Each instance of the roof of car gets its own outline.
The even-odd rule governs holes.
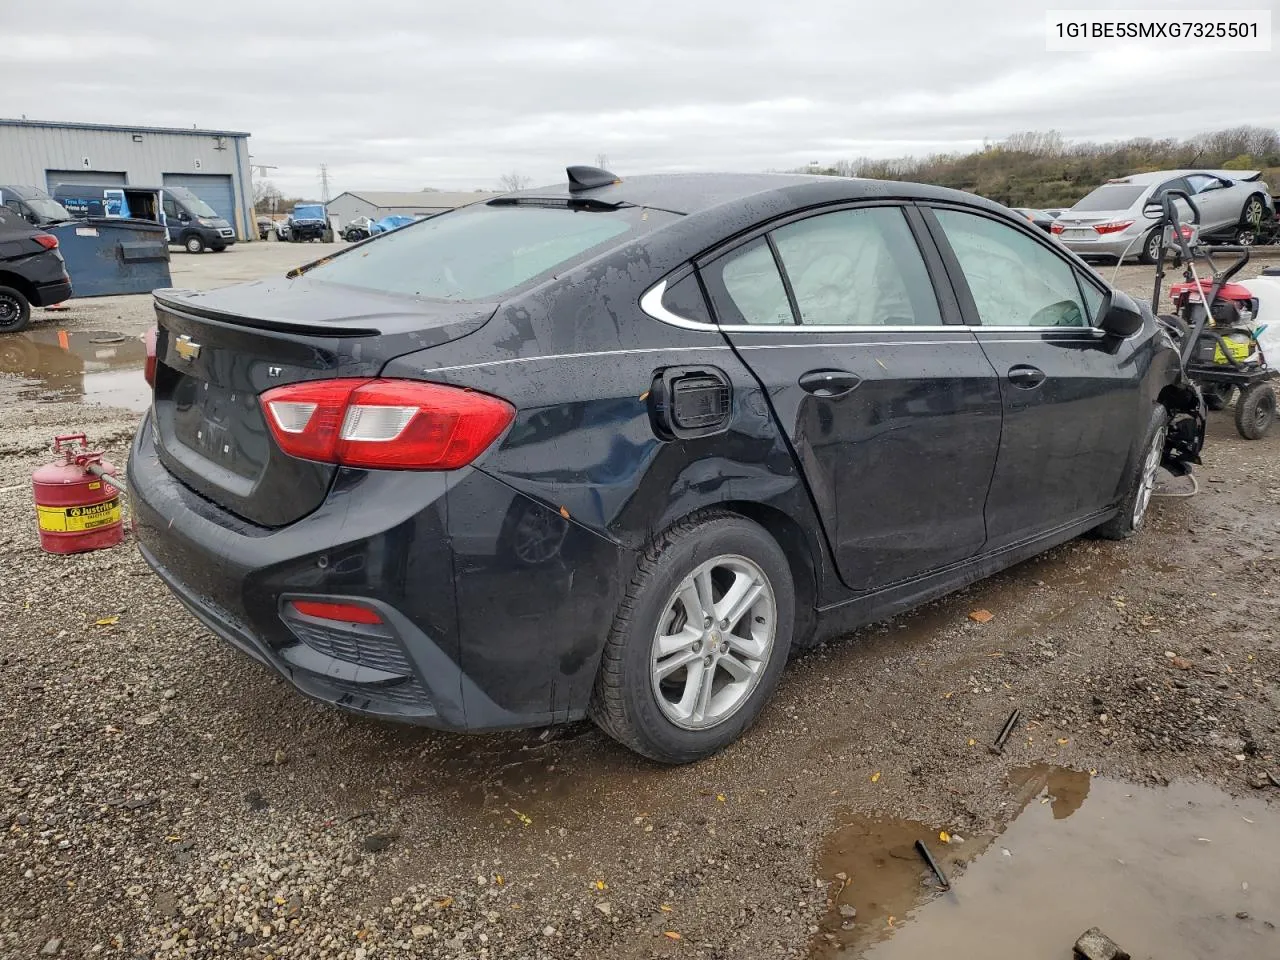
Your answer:
[[[1258,171],[1234,170],[1218,170],[1203,168],[1188,168],[1184,169],[1146,172],[1108,180],[1107,183],[1120,184],[1145,185],[1164,181],[1170,179],[1197,174],[1213,176],[1236,180],[1246,180],[1257,175]]]
[[[571,193],[568,181],[506,195],[523,199],[587,199],[661,209],[680,214],[694,214],[736,201],[773,195],[781,199],[791,194],[796,206],[844,200],[888,198],[955,200],[999,210],[1006,208],[978,196],[944,188],[908,182],[800,174],[764,173],[751,174],[729,173],[676,173],[627,177],[603,186]]]

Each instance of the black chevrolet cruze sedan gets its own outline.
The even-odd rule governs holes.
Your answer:
[[[914,606],[1088,531],[1119,539],[1140,529],[1159,467],[1194,460],[1203,436],[1203,407],[1155,317],[1025,220],[973,195],[905,183],[786,175],[668,175],[619,180],[603,170],[573,167],[567,184],[506,195],[409,226],[275,279],[204,292],[157,291],[153,405],[134,441],[128,470],[141,548],[148,563],[206,627],[314,697],[356,712],[454,730],[480,731],[592,718],[622,743],[661,762],[695,761],[732,742],[761,713],[791,650]]]

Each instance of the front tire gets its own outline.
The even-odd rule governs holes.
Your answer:
[[[202,238],[197,235],[192,235],[187,237],[183,244],[187,252],[193,254],[200,254],[206,249]]]
[[[786,556],[773,538],[757,524],[733,514],[715,511],[686,518],[654,539],[643,554],[612,625],[596,681],[589,712],[594,721],[613,738],[648,758],[672,765],[709,757],[738,738],[756,719],[775,688],[790,652],[795,613],[794,585]]]
[[[1277,399],[1275,391],[1271,383],[1266,382],[1256,384],[1242,391],[1236,405],[1235,418],[1236,427],[1241,437],[1251,440],[1261,439],[1269,430],[1276,418],[1277,408]]]
[[[15,333],[26,329],[30,322],[31,306],[25,295],[18,290],[11,287],[0,285],[0,333]]]
[[[1163,406],[1158,406],[1153,414],[1141,450],[1143,451],[1129,471],[1129,486],[1116,516],[1095,529],[1095,533],[1104,539],[1119,540],[1128,539],[1141,530],[1156,481],[1156,474],[1163,456],[1168,426],[1168,414]]]

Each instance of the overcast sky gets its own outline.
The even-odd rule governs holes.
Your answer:
[[[269,176],[286,195],[319,194],[318,167],[327,162],[335,194],[345,189],[496,188],[501,174],[515,170],[539,183],[562,180],[564,166],[604,155],[621,175],[669,170],[765,170],[861,156],[887,157],[971,148],[1023,129],[1056,129],[1073,139],[1179,136],[1240,124],[1276,125],[1280,120],[1280,40],[1272,53],[1135,51],[1128,54],[1045,53],[1045,9],[1152,6],[1156,4],[1020,0],[775,0],[614,0],[364,0],[333,3],[232,0],[193,4],[147,0],[59,0],[53,3],[15,3],[3,13],[4,80],[0,88],[0,116],[128,124],[208,127],[248,131],[254,162],[277,166]],[[1162,0],[1162,9],[1208,7],[1204,1]],[[1275,0],[1233,0],[1232,7],[1274,8]]]

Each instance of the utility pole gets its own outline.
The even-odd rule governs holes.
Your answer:
[[[322,202],[327,205],[330,199],[330,184],[327,164],[322,163],[320,166],[320,178],[322,193]]]

